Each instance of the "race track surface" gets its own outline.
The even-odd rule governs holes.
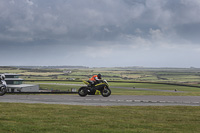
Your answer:
[[[200,106],[200,96],[142,96],[122,95],[112,95],[108,97],[103,97],[100,95],[90,95],[85,97],[81,97],[77,94],[69,95],[41,95],[11,95],[7,94],[3,96],[0,96],[0,102],[17,103],[36,103],[53,104],[57,104],[76,105],[97,106],[169,106],[173,105],[190,106]]]

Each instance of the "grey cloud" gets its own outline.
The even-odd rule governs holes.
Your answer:
[[[21,0],[17,1],[11,0],[9,1],[1,1],[2,5],[0,19],[1,31],[0,36],[1,40],[8,41],[30,42],[37,41],[62,40],[68,42],[68,41],[79,40],[85,41],[90,40],[116,40],[122,34],[127,34],[140,35],[134,32],[139,28],[142,32],[141,37],[148,37],[150,29],[160,29],[167,34],[171,34],[171,31],[175,32],[181,36],[179,25],[190,24],[190,22],[200,22],[199,18],[194,16],[200,13],[200,2],[193,0],[189,2],[181,0],[176,1],[144,0],[141,1],[137,0],[132,1],[128,0],[99,0],[95,1],[87,0],[81,0],[77,1],[71,0],[56,0],[58,1],[50,0],[47,1],[43,0]]]
[[[179,35],[180,36],[185,39],[195,43],[198,44],[200,40],[199,36],[200,34],[200,23],[191,23],[189,24],[184,24],[177,26],[177,32]]]
[[[109,53],[112,58],[108,58],[111,62],[115,56],[115,51],[119,50],[118,54],[123,53],[127,53],[123,51],[129,51],[130,57],[133,55],[131,50],[135,49],[141,51],[147,47],[148,49],[153,50],[158,46],[158,50],[164,50],[163,46],[169,48],[177,47],[177,45],[194,45],[199,44],[200,38],[198,37],[200,29],[200,4],[199,0],[149,0],[0,0],[0,43],[1,49],[10,50],[17,54],[25,50],[24,54],[18,55],[20,59],[26,54],[26,62],[30,62],[27,60],[32,57],[37,50],[38,55],[33,57],[41,58],[44,63],[47,57],[55,58],[55,62],[60,62],[56,59],[63,60],[70,57],[70,61],[77,60],[75,64],[78,62],[85,62],[78,59],[83,56],[88,57],[83,51],[88,47],[92,47],[91,49],[93,50],[100,45],[105,46],[109,46],[110,51],[105,52],[105,55]],[[122,62],[124,55],[119,55]],[[79,56],[76,52],[84,54]],[[101,51],[105,51],[105,49],[101,49]],[[10,55],[9,58],[13,58]]]
[[[70,0],[68,1],[63,0],[53,1],[40,1],[36,0],[31,2],[32,1],[23,1],[17,2],[13,0],[12,2],[10,1],[5,2],[4,5],[6,5],[2,11],[4,15],[1,15],[1,24],[4,28],[1,33],[8,36],[12,37],[13,34],[15,34],[14,41],[18,41],[15,39],[19,36],[19,40],[27,42],[37,40],[42,40],[50,38],[67,40],[74,39],[95,39],[99,40],[108,38],[109,36],[113,39],[114,36],[118,36],[119,33],[126,29],[126,24],[133,18],[137,17],[139,15],[134,11],[138,12],[137,7],[127,8],[128,5],[121,0],[114,1],[110,0],[89,1],[82,0],[78,1],[79,2]],[[108,34],[104,29],[108,29],[113,34]],[[9,6],[9,9],[5,9]],[[99,36],[99,38],[96,37]],[[1,37],[6,38],[7,37]]]

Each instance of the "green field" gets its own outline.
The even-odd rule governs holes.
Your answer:
[[[79,85],[59,85],[62,84],[83,84],[80,80],[87,80],[94,74],[101,73],[104,79],[108,80],[112,90],[112,95],[161,95],[166,95],[183,96],[187,95],[198,96],[200,95],[200,88],[196,87],[190,87],[187,85],[200,86],[200,69],[196,68],[148,68],[136,67],[114,68],[96,68],[74,69],[67,69],[69,68],[61,69],[49,69],[31,68],[27,69],[23,68],[5,67],[0,67],[0,73],[16,73],[21,75],[20,78],[25,79],[24,83],[35,84],[39,84],[41,89],[45,89],[57,91],[71,91],[72,88],[76,88],[77,91],[80,87]],[[147,90],[140,90],[116,88],[118,87],[142,88],[149,89],[153,89],[171,91],[176,90],[179,92],[166,92]],[[179,84],[177,85],[168,85],[170,84]],[[42,83],[50,83],[48,84],[40,84]],[[179,86],[184,85],[186,86]]]
[[[99,106],[95,107],[91,106],[82,106],[60,105],[33,104],[27,104],[5,103],[0,103],[1,112],[0,119],[0,133],[30,133],[34,132],[41,133],[104,133],[120,133],[124,132],[129,133],[135,132],[146,133],[153,133],[158,132],[167,133],[171,132],[190,133],[196,133],[200,131],[200,107],[174,106],[167,106],[163,107],[161,106],[155,107],[149,106],[145,107],[113,106],[109,107],[105,106],[106,107]]]
[[[200,88],[194,87],[183,86],[173,85],[164,84],[146,83],[131,83],[109,82],[112,91],[112,95],[156,95],[175,96],[200,96]],[[80,85],[84,85],[83,82],[64,81],[33,81],[31,82],[29,81],[24,83],[39,84],[41,89],[55,90],[66,91],[70,91],[72,88],[76,88],[77,91],[80,87]],[[126,89],[126,87],[132,88],[134,87],[138,89]],[[145,88],[148,90],[140,90],[140,88]],[[162,90],[171,91],[172,92],[163,92]],[[154,89],[159,91],[157,91],[153,91],[150,89]],[[174,91],[176,88],[177,92]],[[116,88],[118,87],[123,87],[121,88]],[[52,83],[56,83],[57,84],[52,84]],[[71,85],[72,84],[74,85]]]
[[[100,73],[102,74],[104,79],[106,79],[110,81],[136,81],[157,82],[167,82],[165,83],[172,82],[200,85],[200,68],[150,68],[136,67],[106,68],[88,68],[82,69],[84,68],[76,69],[69,68],[61,69],[57,68],[53,69],[44,69],[34,68],[30,69],[9,67],[0,67],[0,73],[16,73],[20,74],[22,79],[29,80],[80,80],[84,79],[85,80],[89,79],[92,75]],[[70,71],[70,73],[66,73],[66,71]]]

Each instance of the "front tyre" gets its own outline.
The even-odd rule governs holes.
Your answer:
[[[101,94],[103,97],[107,97],[111,95],[111,90],[107,87],[109,86],[105,86],[103,90],[102,89]]]
[[[87,87],[81,87],[78,91],[79,96],[84,97],[88,94],[88,90]]]
[[[1,87],[0,90],[0,96],[3,96],[6,92],[6,88],[5,87]]]

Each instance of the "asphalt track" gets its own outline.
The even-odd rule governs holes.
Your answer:
[[[122,95],[112,95],[108,97],[103,97],[100,95],[90,95],[85,97],[81,97],[77,94],[65,95],[56,94],[58,95],[53,94],[49,95],[11,95],[7,94],[3,96],[0,96],[0,102],[15,103],[34,103],[55,104],[76,105],[97,106],[177,106],[175,105],[182,106],[200,106],[200,96],[142,96]]]

